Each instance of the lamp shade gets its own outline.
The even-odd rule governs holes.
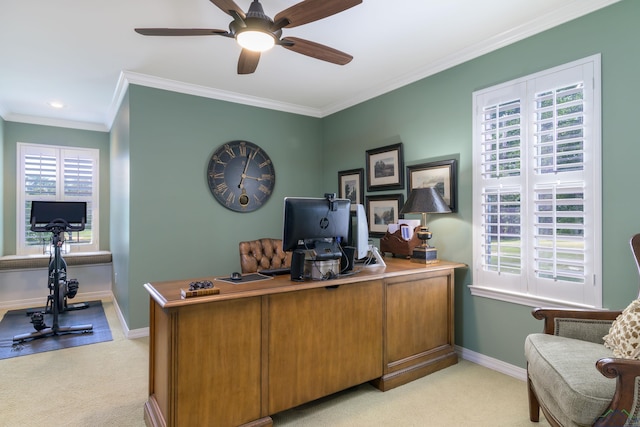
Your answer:
[[[405,204],[399,213],[405,214],[444,213],[450,213],[451,211],[449,207],[435,187],[424,187],[422,188],[416,188],[412,189]]]

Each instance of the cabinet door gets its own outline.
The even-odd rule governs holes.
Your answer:
[[[181,308],[176,320],[174,339],[174,363],[177,368],[173,373],[175,386],[172,391],[176,405],[174,422],[170,425],[181,426],[237,426],[260,418],[261,400],[261,299],[257,297],[195,305]]]
[[[384,384],[381,388],[386,390],[457,362],[454,347],[453,308],[454,282],[452,269],[424,274],[394,278],[387,280],[385,337],[386,341],[385,362],[385,376],[382,380]]]
[[[270,296],[268,302],[268,413],[272,414],[382,376],[382,321],[383,281],[373,281],[343,285],[336,288],[319,288]]]

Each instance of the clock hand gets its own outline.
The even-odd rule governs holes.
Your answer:
[[[243,183],[246,176],[246,173],[248,169],[249,164],[249,160],[248,155],[247,155],[244,169],[241,175],[241,178],[238,188],[243,188]]]

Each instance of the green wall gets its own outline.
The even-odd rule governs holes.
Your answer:
[[[112,234],[123,232],[129,235],[119,241],[117,259],[126,261],[129,271],[119,271],[119,265],[114,265],[116,273],[115,287],[119,294],[128,289],[128,313],[124,313],[130,328],[140,328],[148,325],[148,295],[141,285],[150,281],[191,278],[240,271],[238,242],[263,237],[280,237],[282,232],[282,201],[285,196],[321,196],[327,189],[322,186],[322,131],[320,119],[269,110],[133,85],[129,87],[128,101],[120,110],[117,124],[112,131],[112,141],[120,143],[114,156],[125,158],[128,152],[129,168],[119,161],[117,175],[128,175],[128,181],[121,185],[128,188],[128,202],[113,203],[112,213],[123,226]],[[249,213],[239,213],[228,210],[216,202],[207,187],[206,168],[211,154],[220,144],[237,139],[248,140],[262,147],[271,157],[276,169],[276,185],[270,200],[259,210]]]
[[[126,320],[129,327],[132,308],[132,295],[139,293],[138,286],[129,286],[130,256],[130,208],[131,204],[130,195],[130,149],[129,126],[130,117],[129,112],[129,94],[126,93],[114,121],[110,135],[111,139],[110,146],[110,158],[111,172],[110,176],[111,194],[110,216],[111,226],[111,234],[110,238],[112,258],[112,275],[113,293],[119,308]],[[133,307],[146,307],[139,303]]]
[[[637,221],[640,211],[640,200],[630,193],[629,183],[636,181],[632,174],[640,154],[640,144],[635,140],[633,124],[637,119],[637,71],[640,67],[640,27],[636,24],[640,13],[640,2],[627,0],[483,56],[323,119],[325,155],[325,185],[337,187],[337,171],[365,166],[365,150],[400,141],[404,144],[405,160],[408,165],[447,158],[457,158],[459,162],[458,213],[447,215],[431,215],[428,220],[434,233],[433,242],[442,258],[465,262],[471,269],[456,274],[456,344],[524,368],[523,343],[527,333],[541,330],[541,324],[533,319],[528,307],[471,296],[467,286],[472,283],[471,221],[472,217],[472,92],[496,84],[598,53],[602,53],[602,100],[603,248],[603,303],[606,308],[624,308],[638,293],[639,280],[628,244],[629,238],[639,230]],[[333,156],[338,152],[347,154],[343,156]]]
[[[109,135],[105,132],[92,131],[19,123],[7,121],[4,124],[4,143],[2,164],[4,180],[2,200],[4,220],[2,224],[3,255],[14,255],[16,250],[16,233],[15,229],[16,217],[16,185],[17,173],[16,166],[17,142],[66,146],[76,146],[99,149],[100,153],[100,162],[99,166],[101,178],[99,193],[99,201],[101,212],[105,212],[100,218],[100,233],[99,238],[100,250],[109,250],[110,246],[109,237],[109,216],[105,213],[109,212],[110,197],[109,176]]]

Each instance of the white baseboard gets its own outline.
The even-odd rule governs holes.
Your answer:
[[[114,307],[116,311],[117,315],[122,327],[124,335],[128,339],[134,339],[149,336],[149,327],[141,328],[130,330],[119,306],[116,299],[114,297],[113,301]]]
[[[526,381],[527,377],[526,369],[518,367],[500,360],[473,351],[457,345],[455,348],[460,357],[469,361],[496,371],[510,376],[523,381]]]

